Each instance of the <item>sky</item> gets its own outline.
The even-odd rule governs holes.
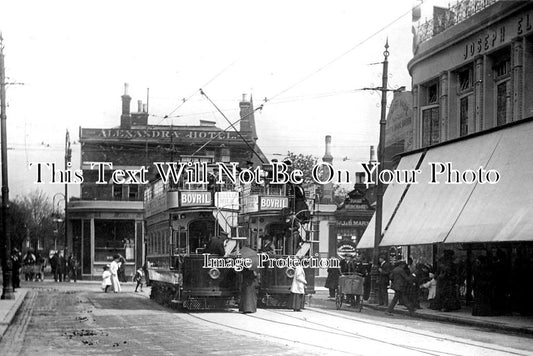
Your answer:
[[[379,131],[380,93],[359,89],[380,86],[384,46],[387,39],[389,44],[389,88],[412,87],[407,65],[412,56],[411,11],[414,2],[410,0],[382,0],[364,1],[342,0],[319,1],[307,0],[277,1],[236,0],[174,1],[21,1],[1,0],[0,5],[0,30],[3,34],[7,83],[7,131],[10,197],[15,198],[39,188],[52,195],[63,191],[63,186],[50,184],[36,185],[36,170],[28,167],[31,162],[52,162],[63,166],[65,133],[68,129],[73,145],[73,166],[78,169],[80,162],[79,127],[110,128],[120,125],[121,97],[127,82],[132,100],[131,111],[137,110],[137,99],[146,102],[149,87],[149,124],[194,125],[201,119],[216,121],[218,127],[227,128],[227,123],[211,104],[199,94],[200,87],[231,121],[238,120],[239,103],[243,94],[252,95],[256,107],[264,102],[264,109],[255,116],[260,148],[270,157],[282,155],[289,151],[323,157],[325,135],[332,135],[332,151],[335,169],[361,170],[359,162],[369,161],[369,145],[377,145]],[[79,185],[70,185],[68,195],[79,196]],[[434,3],[428,0],[423,3],[423,16]]]

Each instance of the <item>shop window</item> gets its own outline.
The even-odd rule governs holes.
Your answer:
[[[114,254],[120,254],[128,260],[132,259],[135,257],[126,250],[134,246],[135,226],[135,220],[113,220],[95,219],[94,223],[95,229],[95,261],[111,263]]]

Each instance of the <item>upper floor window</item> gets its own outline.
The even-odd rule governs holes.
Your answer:
[[[470,96],[465,96],[460,99],[460,107],[459,111],[460,125],[460,136],[464,136],[468,134],[468,130],[469,110],[469,104]]]
[[[421,97],[422,108],[421,109],[422,148],[440,142],[440,119],[439,96],[439,84],[438,80],[434,80],[422,86]]]
[[[122,200],[123,195],[122,194],[122,184],[113,184],[113,199],[116,200]]]
[[[494,56],[493,73],[495,84],[495,94],[496,116],[496,125],[498,126],[506,124],[509,120],[511,100],[510,75],[510,54],[508,50],[504,52],[500,52]]]
[[[427,87],[427,104],[438,104],[438,85],[439,84],[435,83]]]
[[[139,196],[139,185],[135,184],[130,184],[129,187],[129,192],[128,196],[130,200],[137,200]]]
[[[472,89],[473,87],[473,71],[471,67],[468,67],[457,72],[457,83],[458,93],[463,93],[468,91]]]
[[[422,111],[422,146],[424,147],[432,145],[438,143],[440,140],[440,116],[439,107],[432,107]]]

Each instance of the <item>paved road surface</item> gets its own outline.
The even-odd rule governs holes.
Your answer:
[[[254,314],[243,315],[236,312],[180,313],[161,307],[138,293],[103,294],[94,283],[82,285],[42,283],[30,292],[15,320],[0,343],[0,355],[103,355],[116,354],[141,355],[354,355],[531,355],[532,338],[490,332],[469,328],[399,317],[389,318],[379,313],[366,310],[362,313],[311,308],[299,313],[277,309],[260,310]],[[129,285],[125,290],[133,290]]]

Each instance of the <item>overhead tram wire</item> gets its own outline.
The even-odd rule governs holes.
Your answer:
[[[196,90],[187,98],[182,100],[182,102],[169,113],[163,116],[163,118],[155,125],[158,125],[166,119],[167,119],[178,110],[182,106],[195,95],[199,92]],[[238,60],[239,59],[235,60],[216,74],[214,76],[201,86],[201,87],[205,87],[211,83],[230,68],[231,67],[238,61]]]
[[[336,62],[343,57],[375,36],[401,19],[405,16],[412,13],[413,10],[418,8],[425,2],[422,0],[417,6],[404,13],[389,23],[373,33],[343,53],[327,63],[320,67],[316,70],[273,96],[269,98],[265,97],[262,104],[251,112],[247,114],[243,117],[231,123],[230,121],[230,126],[226,127],[222,132],[225,132],[243,119],[253,114],[257,111],[263,109],[265,104],[273,100],[277,97],[292,89],[332,64]],[[176,111],[188,100],[198,92],[196,90],[189,98],[185,100],[168,114],[164,116],[160,123],[171,115]],[[206,84],[201,87],[204,87],[210,83],[233,65],[237,61],[234,61],[211,79]],[[214,140],[216,138],[211,138],[192,154],[194,155]]]
[[[411,14],[413,10],[419,8],[425,1],[421,1],[417,6],[404,13],[391,22],[381,28],[352,47],[333,59],[322,66],[316,70],[280,92],[270,98],[269,100],[272,100],[288,91],[302,83],[321,71],[330,65],[336,62],[351,52],[358,47],[365,43],[372,38],[383,31],[387,28],[394,24],[407,15]]]
[[[265,163],[263,159],[259,155],[251,146],[248,142],[235,127],[231,122],[225,115],[218,107],[207,95],[200,87],[199,91],[215,108],[224,118],[238,135],[242,140],[254,154],[258,157],[261,162],[261,163]]]

